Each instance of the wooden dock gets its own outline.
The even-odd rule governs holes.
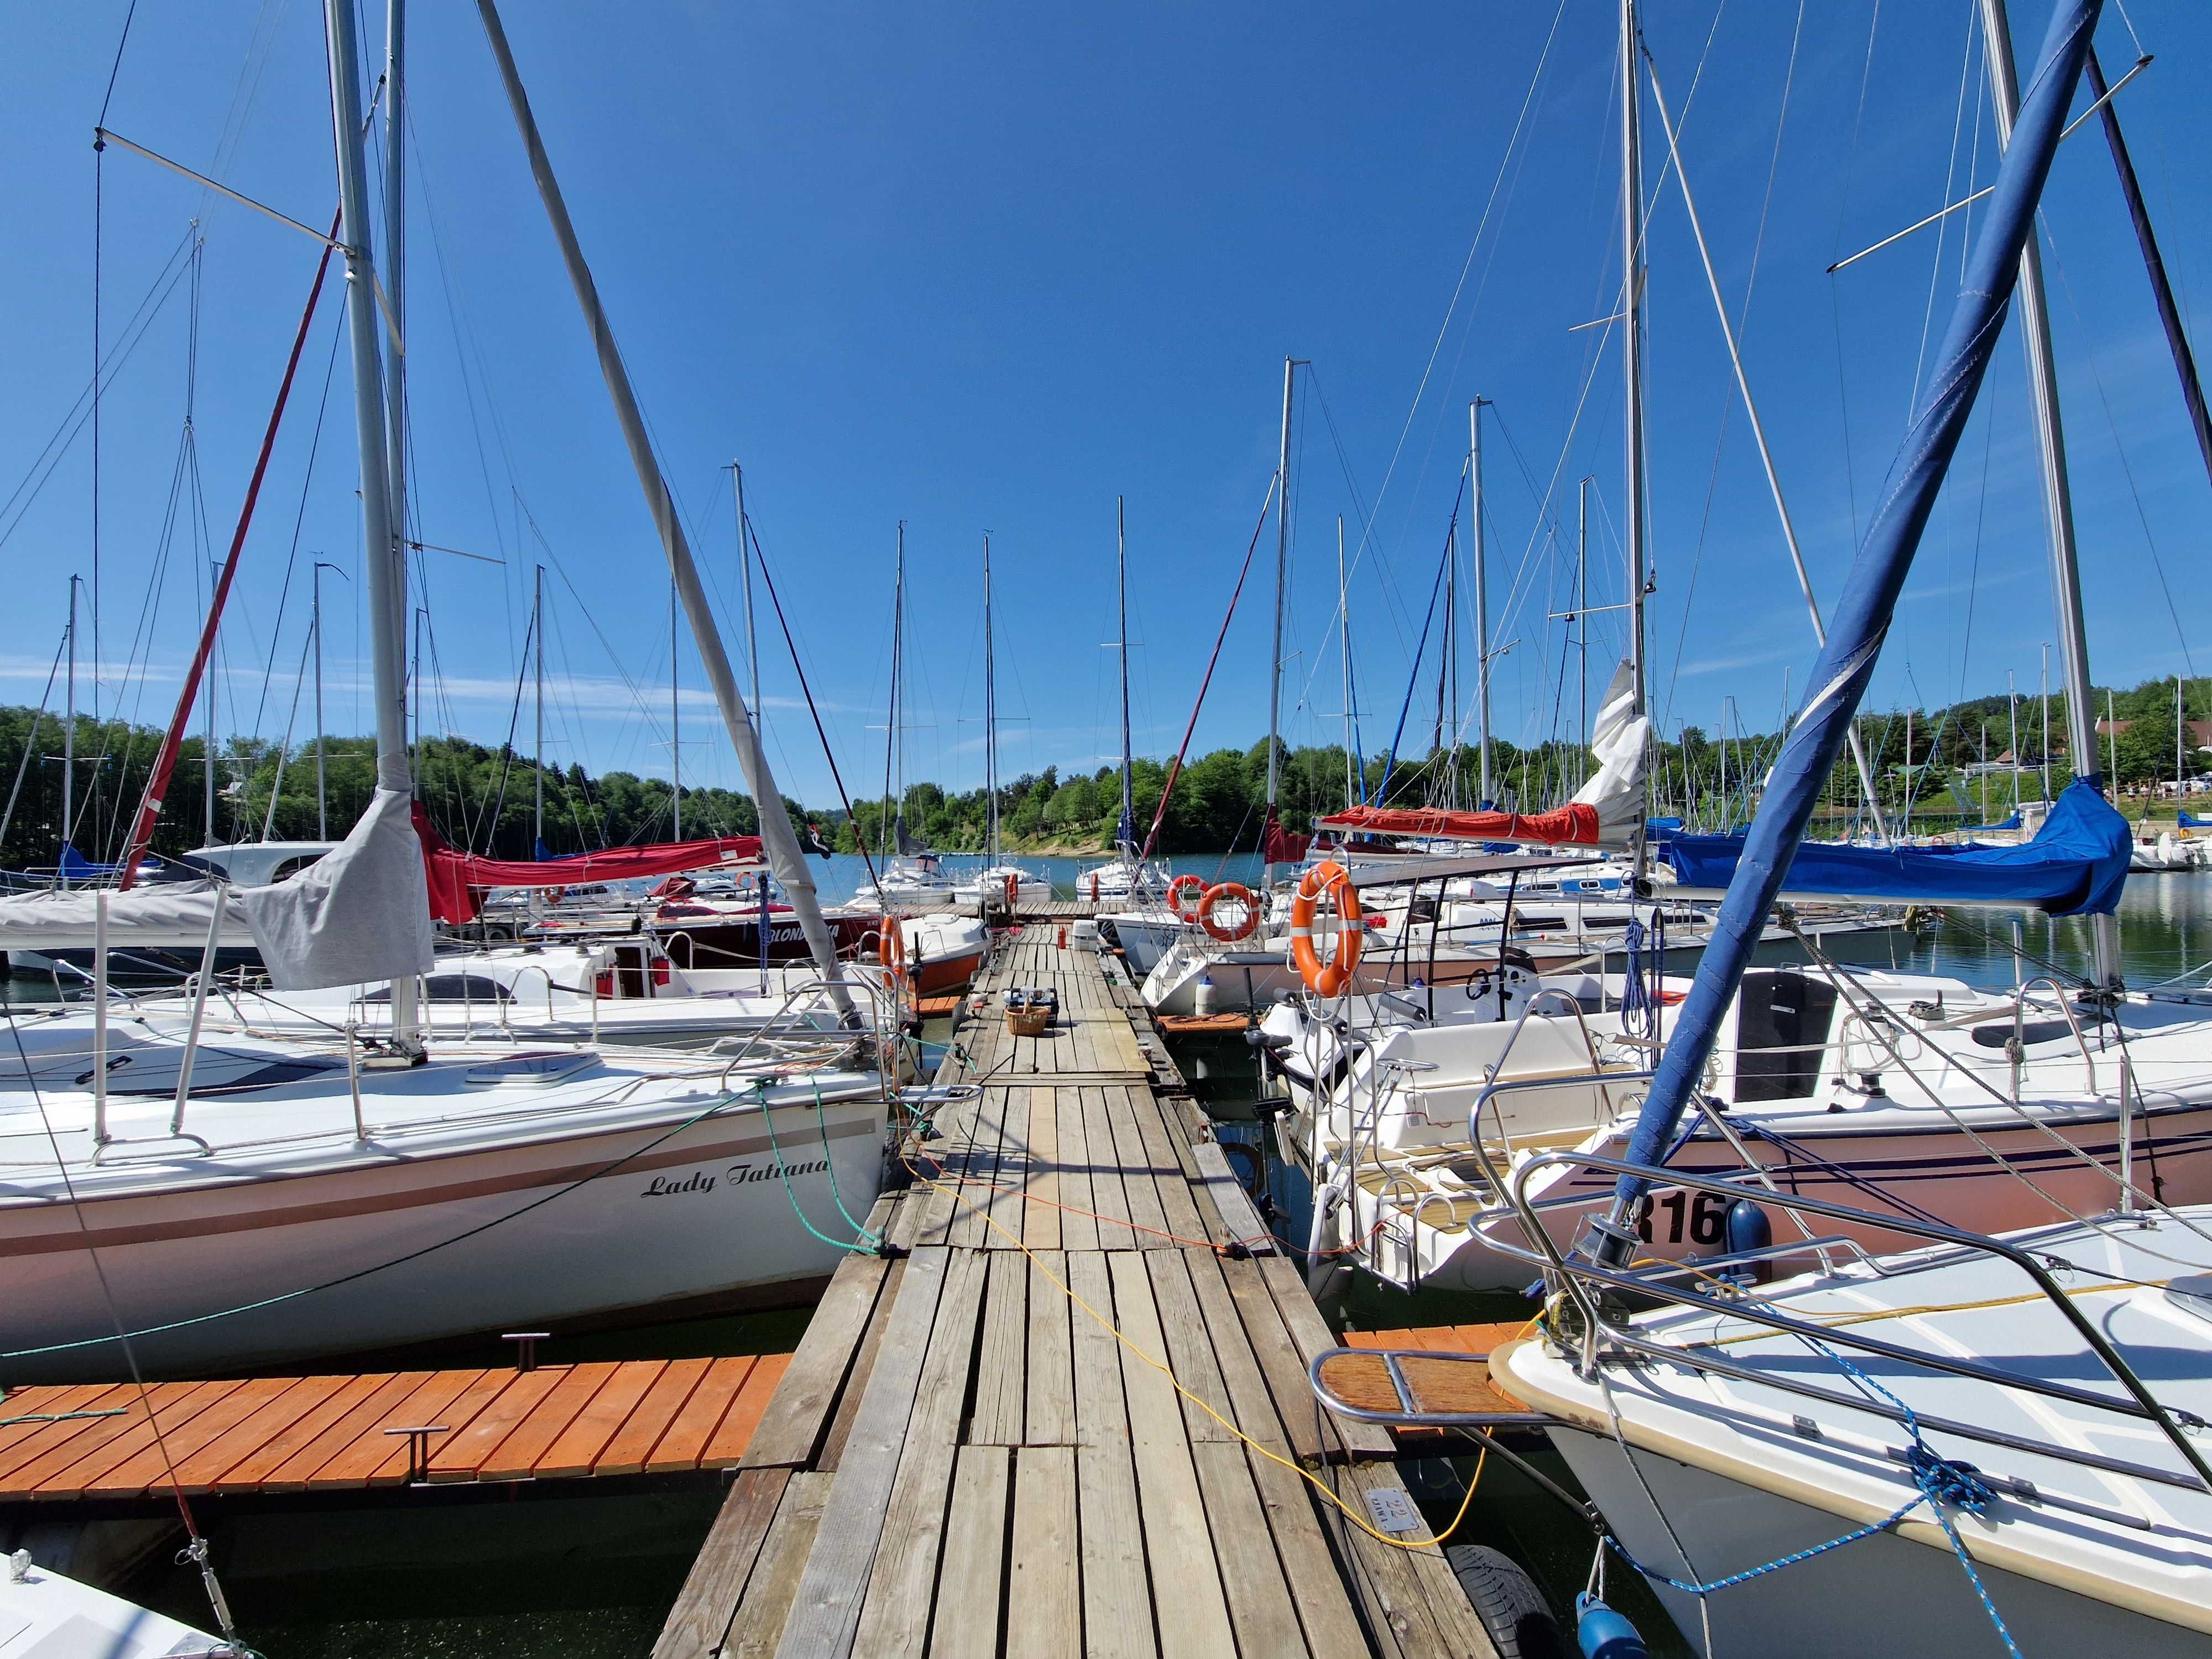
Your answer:
[[[1056,947],[1057,929],[1032,928],[979,983],[987,1012],[961,1028],[969,1069],[939,1075],[980,1083],[977,1097],[946,1109],[915,1159],[915,1183],[880,1200],[869,1218],[896,1259],[855,1253],[840,1267],[743,1458],[728,1497],[654,1649],[655,1659],[728,1656],[1166,1656],[1170,1658],[1492,1656],[1494,1650],[1417,1516],[1403,1545],[1374,1536],[1370,1493],[1404,1499],[1386,1431],[1320,1413],[1306,1385],[1307,1362],[1335,1344],[1292,1262],[1279,1255],[1194,1110],[1154,1091],[1167,1066],[1128,987],[1091,952]],[[1058,991],[1059,1022],[1036,1040],[1009,1037],[994,994],[1017,984]]]
[[[440,1484],[721,1471],[739,1462],[792,1358],[773,1355],[545,1365],[526,1371],[513,1368],[149,1383],[22,1388],[0,1400],[0,1501],[167,1498],[174,1479],[186,1493],[226,1496],[361,1489],[425,1481]],[[412,1437],[403,1431],[434,1428],[439,1432]]]

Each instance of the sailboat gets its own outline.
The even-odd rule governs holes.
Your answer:
[[[1115,649],[1119,678],[1120,745],[1120,802],[1114,838],[1115,854],[1111,859],[1079,866],[1075,896],[1119,912],[1127,911],[1138,902],[1158,900],[1167,886],[1170,873],[1164,863],[1144,859],[1137,841],[1133,811],[1133,763],[1130,711],[1130,676],[1126,571],[1126,522],[1124,501],[1116,497],[1116,590],[1118,630]],[[1148,959],[1139,972],[1150,970]]]
[[[1671,1153],[1734,1002],[1751,990],[1743,945],[1724,934],[1707,952],[1653,1074],[1623,1158],[1601,1160],[1612,1192],[1570,1255],[1543,1248],[1542,1188],[1570,1158],[1521,1171],[1514,1210],[1574,1310],[1545,1338],[1497,1356],[1492,1376],[1558,1420],[1547,1432],[1606,1513],[1608,1553],[1648,1577],[1678,1624],[1733,1650],[1931,1658],[1971,1650],[2041,1650],[2196,1655],[2212,1635],[2212,1471],[2198,1443],[2212,1392],[2212,1327],[2198,1294],[2212,1263],[2212,1213],[2174,1182],[2137,1171],[2131,1060],[2160,1033],[2206,1076],[2202,1024],[2120,988],[2116,927],[2106,911],[2093,923],[2096,978],[2079,1000],[2052,993],[2068,1024],[2087,1017],[2112,1079],[2103,1103],[2118,1136],[2122,1188],[2112,1210],[1981,1238],[1927,1218],[1899,1218],[1909,1249],[1865,1260],[1812,1237],[1702,1262],[1696,1287],[1643,1266],[1636,1218],[1654,1194],[1695,1192],[1732,1213],[1755,1202],[1809,1234],[1851,1236],[1867,1224],[1848,1209],[1733,1180],[1680,1180]],[[2010,306],[2017,300],[2038,410],[2077,770],[2096,767],[2071,528],[2036,244],[2035,212],[2089,48],[2100,0],[2059,0],[2025,98],[2020,94],[2002,0],[1984,0],[1980,15],[2002,159],[1952,315],[1886,499],[1859,550],[1813,682],[1824,694],[1800,715],[1779,756],[1724,902],[1724,925],[1761,916],[1783,890],[1826,770],[1833,765]],[[1630,1321],[1598,1304],[1600,1292],[1676,1304]],[[1813,1273],[1759,1287],[1779,1256],[1815,1259]],[[2163,1103],[2177,1083],[2161,1077],[2139,1103]],[[1721,1300],[1706,1291],[1733,1278],[1748,1291]]]
[[[994,636],[990,541],[987,533],[982,543],[982,619],[984,649],[984,748],[986,764],[987,831],[982,868],[961,873],[953,880],[952,896],[956,904],[977,907],[1003,905],[1010,909],[1024,902],[1049,901],[1053,892],[1048,878],[1003,860],[1000,841],[1000,811],[997,762],[997,729]]]
[[[291,881],[270,887],[175,895],[158,890],[54,895],[46,912],[57,926],[89,923],[98,964],[137,927],[252,939],[280,991],[388,979],[389,1024],[374,1048],[348,1032],[316,1045],[205,1033],[212,975],[204,969],[183,1024],[115,1020],[101,982],[89,1012],[15,1022],[26,1054],[0,1095],[0,1254],[11,1286],[0,1381],[112,1376],[138,1370],[238,1365],[498,1328],[801,1297],[848,1251],[874,1245],[860,1222],[881,1181],[892,1088],[859,1020],[807,872],[785,814],[763,815],[763,848],[799,916],[840,1029],[763,1040],[728,1059],[493,1043],[425,1047],[419,981],[435,971],[424,847],[412,824],[400,637],[405,577],[386,398],[404,396],[380,350],[353,10],[328,0],[325,23],[350,295],[349,311],[374,652],[379,790],[341,848]],[[757,800],[779,800],[620,362],[608,348],[601,363],[726,724]],[[494,8],[482,13],[567,264],[596,338],[610,337]],[[386,81],[386,120],[404,121],[397,64]]]
[[[2032,839],[2011,847],[1855,846],[1792,841],[1785,855],[1747,837],[1674,837],[1661,851],[1676,896],[1731,895],[1754,866],[1786,867],[1788,900],[1996,903],[2092,917],[2099,975],[2085,1000],[2041,978],[1991,994],[1950,979],[1838,968],[1808,941],[1811,966],[1741,973],[1749,951],[1772,925],[1765,908],[1723,916],[1709,939],[1725,943],[1741,978],[1704,1018],[1711,1048],[1697,1087],[1710,1109],[1680,1132],[1667,1161],[1693,1172],[1756,1166],[1791,1191],[1858,1194],[1865,1209],[1936,1216],[1986,1231],[2067,1220],[2139,1196],[2177,1204],[2212,1199],[2212,1073],[2200,1013],[2118,989],[2112,914],[2128,861],[2126,826],[2086,775],[2065,789]],[[1317,1182],[1316,1239],[1363,1240],[1363,1264],[1397,1281],[1499,1288],[1525,1282],[1526,1266],[1485,1237],[1474,1218],[1505,1199],[1500,1182],[1517,1163],[1573,1146],[1622,1153],[1633,1125],[1625,1114],[1654,1054],[1674,1053],[1691,1018],[1691,982],[1656,979],[1646,958],[1646,983],[1633,999],[1540,994],[1507,1020],[1400,1021],[1359,1045],[1306,1036],[1319,1106],[1304,1142]],[[1664,1258],[1693,1255],[1723,1243],[1719,1212],[1686,1215],[1679,1193],[1664,1212],[1641,1212],[1627,1224],[1639,1250]],[[1605,1206],[1613,1182],[1587,1172],[1549,1168],[1537,1185],[1547,1228],[1568,1239]],[[2078,591],[2069,518],[2054,518],[2054,558],[2063,591]],[[2086,652],[2075,639],[2066,652],[2069,684],[2087,686]],[[2075,732],[2076,766],[2094,768],[2094,738]],[[2054,424],[2045,430],[2045,464],[2063,465]],[[1894,1245],[1878,1228],[1856,1242],[1873,1249]],[[2160,1164],[2153,1187],[2142,1163],[2154,1146]]]

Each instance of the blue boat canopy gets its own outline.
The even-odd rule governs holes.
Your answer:
[[[2068,786],[2033,839],[2016,846],[1911,846],[1874,848],[1805,841],[1795,852],[1784,884],[1785,895],[1909,902],[2032,906],[2051,915],[2112,914],[2116,908],[2131,857],[2129,824],[2091,783],[2079,779]],[[1735,876],[1746,837],[1737,836],[1676,836],[1659,844],[1655,852],[1686,888],[1725,890]]]

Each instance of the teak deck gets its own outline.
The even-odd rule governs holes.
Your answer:
[[[416,1478],[440,1484],[724,1470],[738,1462],[791,1360],[789,1354],[604,1363],[568,1365],[151,1383],[142,1392],[133,1384],[22,1388],[0,1400],[0,1419],[53,1418],[0,1425],[0,1499],[128,1499],[170,1492],[169,1465],[185,1493],[232,1496],[398,1486]],[[413,1468],[410,1439],[394,1430],[431,1427],[427,1470]]]
[[[1173,1069],[1138,1037],[1134,994],[1091,952],[1056,948],[1057,930],[1031,929],[979,983],[962,1036],[980,1093],[942,1112],[915,1186],[880,1200],[869,1220],[905,1257],[853,1255],[840,1267],[743,1459],[730,1493],[654,1649],[655,1659],[728,1656],[1111,1656],[1248,1659],[1492,1656],[1493,1650],[1437,1549],[1387,1546],[1350,1526],[1314,1480],[1364,1516],[1369,1492],[1400,1487],[1386,1431],[1320,1414],[1306,1384],[1306,1362],[1334,1342],[1291,1261],[1276,1254],[1218,1151],[1152,1086]],[[1055,988],[1060,1017],[1042,1038],[1010,1038],[994,993],[1014,985]]]

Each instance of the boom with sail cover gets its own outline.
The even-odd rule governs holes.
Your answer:
[[[714,867],[758,864],[763,858],[763,842],[757,836],[712,838],[590,851],[548,861],[495,860],[453,849],[433,828],[418,803],[414,811],[414,830],[419,840],[428,889],[430,914],[441,922],[459,923],[474,920],[479,912],[481,893],[493,888],[554,888],[586,883],[647,878]]]
[[[1808,684],[1808,698],[1784,742],[1692,988],[1656,1071],[1629,1146],[1629,1162],[1655,1165],[1671,1142],[1692,1090],[1698,1086],[1719,1031],[1860,706],[1918,545],[2008,314],[2021,261],[2102,1],[2062,0],[2054,11],[2037,70],[2025,94],[1945,335],[1875,519],[1856,557]],[[1624,1174],[1596,1247],[1607,1261],[1623,1260],[1639,1243],[1629,1218],[1648,1182]]]
[[[1865,846],[1808,842],[1796,849],[1782,890],[1784,896],[1911,903],[1958,903],[2033,907],[2052,915],[2114,913],[2131,859],[2127,821],[2088,782],[2078,780],[2068,786],[2033,839],[2017,846]],[[1747,839],[1741,836],[1674,836],[1656,844],[1658,860],[1672,869],[1683,889],[1724,890],[1732,884]]]

